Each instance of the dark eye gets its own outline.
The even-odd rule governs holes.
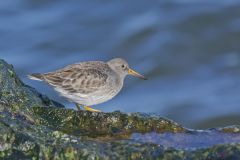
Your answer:
[[[123,70],[125,67],[125,65],[122,65]]]

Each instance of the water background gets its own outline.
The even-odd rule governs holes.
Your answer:
[[[140,112],[155,113],[170,118],[187,127],[200,129],[205,128],[235,124],[239,124],[240,120],[240,2],[232,0],[212,1],[203,0],[195,1],[181,0],[163,1],[156,0],[146,1],[133,0],[129,1],[80,1],[74,0],[70,1],[56,0],[50,1],[44,0],[40,1],[30,0],[17,0],[13,1],[0,1],[0,57],[13,64],[18,74],[24,82],[51,98],[64,104],[70,108],[74,108],[73,104],[69,103],[46,84],[26,79],[27,74],[38,72],[46,72],[58,69],[68,64],[90,60],[101,60],[105,61],[115,57],[121,57],[126,59],[132,68],[147,76],[149,80],[144,81],[131,77],[127,78],[123,89],[120,94],[111,101],[93,107],[108,112],[119,110],[126,112]]]

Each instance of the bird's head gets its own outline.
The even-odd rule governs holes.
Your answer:
[[[110,67],[113,70],[118,74],[123,77],[128,76],[126,75],[130,75],[146,80],[146,78],[142,75],[131,69],[130,69],[128,64],[124,59],[118,58],[114,58],[116,59],[113,59],[107,62],[107,63]]]

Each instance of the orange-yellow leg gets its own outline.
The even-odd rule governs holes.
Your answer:
[[[91,112],[102,112],[100,110],[96,110],[87,106],[83,106],[83,109]]]
[[[96,110],[92,108],[87,106],[83,106],[83,109],[91,112],[102,112],[100,110]],[[80,107],[82,106],[80,104],[76,104],[77,110],[80,111],[82,109]]]

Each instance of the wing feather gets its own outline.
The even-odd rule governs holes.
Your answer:
[[[103,70],[99,70],[99,69],[95,67],[95,68],[90,65],[86,67],[79,67],[80,64],[76,65],[68,66],[61,70],[57,70],[57,71],[44,74],[44,80],[48,83],[56,88],[58,88],[66,91],[70,93],[74,93],[87,94],[92,93],[98,90],[99,90],[106,84],[108,76]]]

